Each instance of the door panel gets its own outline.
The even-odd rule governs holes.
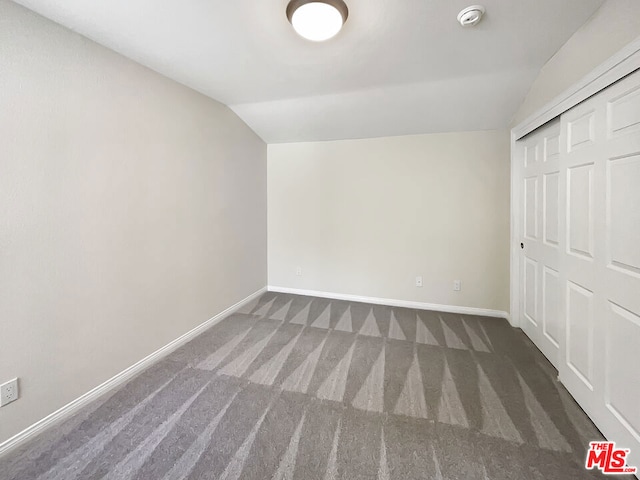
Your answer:
[[[573,152],[594,143],[595,137],[595,130],[594,126],[595,122],[595,112],[591,110],[581,114],[573,119],[567,122],[566,127],[568,134],[568,152]]]
[[[638,243],[640,236],[640,221],[629,221],[637,217],[637,213],[640,206],[640,190],[638,182],[640,178],[640,154],[625,157],[610,159],[607,166],[607,212],[609,231],[609,237],[608,262],[610,266],[632,276],[640,276],[640,250]]]
[[[562,325],[560,314],[560,297],[558,286],[559,212],[560,175],[559,171],[560,151],[560,124],[559,119],[528,135],[522,144],[522,162],[520,172],[522,189],[521,208],[523,215],[520,234],[524,247],[520,255],[521,288],[520,293],[521,327],[557,368]]]
[[[559,272],[545,265],[543,276],[543,290],[542,294],[543,300],[543,333],[548,340],[558,349],[560,344],[560,338],[562,327],[560,317],[560,291]]]
[[[562,115],[561,124],[561,138],[567,139],[564,146],[561,141],[560,166],[560,223],[565,226],[560,232],[559,282],[564,290],[565,339],[559,371],[561,380],[607,438],[632,451],[628,464],[640,466],[640,370],[636,366],[640,344],[640,72],[636,72]]]
[[[538,180],[537,176],[525,178],[525,185],[524,189],[525,193],[525,237],[532,240],[538,240],[538,218],[539,214],[538,197]]]
[[[544,219],[543,223],[544,227],[544,242],[554,247],[558,247],[559,238],[558,234],[559,224],[559,172],[555,172],[544,174],[544,186],[543,190],[544,208]]]
[[[589,390],[593,390],[592,380],[593,376],[593,342],[594,338],[593,333],[594,307],[593,292],[572,281],[567,281],[566,298],[567,325],[566,334],[566,363],[577,377]]]
[[[538,302],[538,280],[537,276],[538,266],[538,262],[530,258],[525,256],[524,263],[525,289],[524,287],[524,313],[527,320],[532,323],[534,327],[538,326],[537,318]]]
[[[593,258],[593,236],[594,232],[593,223],[593,176],[594,164],[590,163],[585,165],[569,168],[568,175],[568,210],[567,223],[569,244],[568,245],[570,253],[588,258]]]
[[[525,145],[524,150],[524,166],[529,167],[536,164],[538,159],[538,142],[537,143]]]
[[[637,359],[640,342],[640,308],[633,311],[610,301],[608,305],[607,327],[604,339],[604,356],[602,365],[603,373],[603,391],[600,400],[604,411],[603,415],[595,414],[603,419],[594,418],[595,423],[607,438],[616,442],[621,446],[631,449],[629,464],[637,467],[640,466],[640,380],[638,376]],[[592,412],[586,411],[591,416]]]
[[[524,331],[558,369],[560,379],[606,437],[631,451],[628,464],[640,467],[640,369],[637,364],[640,350],[640,71],[636,71],[603,91],[564,113],[558,121],[551,122],[516,143],[521,159],[513,171],[521,186],[519,233],[525,247],[520,256],[520,324]]]
[[[609,327],[606,340],[607,344],[606,349],[608,353],[605,363],[606,367],[605,378],[605,404],[611,413],[633,437],[640,438],[640,409],[638,402],[640,395],[640,382],[629,383],[629,379],[637,376],[637,364],[629,359],[636,358],[640,341],[640,317],[618,305],[610,303]]]
[[[631,134],[635,131],[640,130],[640,86],[631,85],[631,88],[608,102],[607,109],[607,118],[608,116],[607,129],[608,137],[611,138],[617,135],[624,135]]]
[[[603,351],[601,369],[603,415],[604,419],[600,428],[608,437],[631,449],[630,464],[640,467],[640,372],[637,361],[640,350],[640,71],[636,71],[594,98],[595,107],[602,111],[604,136],[602,156],[602,224],[603,238],[602,259],[599,275],[601,282],[599,291],[604,317]]]
[[[600,111],[590,101],[586,101],[561,116],[561,137],[566,142],[561,145],[560,164],[560,196],[561,224],[559,266],[560,285],[563,292],[561,311],[565,324],[564,339],[559,370],[561,380],[586,411],[597,412],[597,402],[594,394],[599,388],[595,369],[599,352],[595,345],[601,334],[602,322],[601,306],[597,297],[599,249],[602,235],[599,225],[601,208],[598,202],[601,191],[599,174],[601,170],[602,142],[605,138]]]
[[[560,153],[560,134],[558,131],[557,134],[551,133],[545,139],[545,161],[557,160]]]

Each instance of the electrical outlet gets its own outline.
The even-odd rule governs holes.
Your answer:
[[[453,290],[456,291],[461,291],[461,281],[459,280],[455,280]]]
[[[423,280],[422,276],[417,276],[415,280],[415,283],[416,287],[422,287],[423,285]]]
[[[302,276],[302,269],[299,265],[296,269],[296,276]]]
[[[18,384],[18,380],[19,379],[15,378],[1,385],[0,386],[0,407],[4,406],[18,399],[19,395]]]

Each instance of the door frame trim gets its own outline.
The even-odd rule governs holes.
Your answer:
[[[512,326],[517,327],[521,326],[520,297],[519,286],[520,280],[519,247],[520,209],[519,200],[521,193],[521,186],[518,181],[519,167],[516,144],[518,140],[592,96],[636,70],[640,69],[640,36],[598,66],[569,88],[546,104],[513,128],[510,135],[511,154],[510,236],[511,240],[510,255],[510,311],[509,320]]]

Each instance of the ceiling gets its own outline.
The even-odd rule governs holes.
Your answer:
[[[23,5],[71,29],[154,70],[230,106],[250,126],[268,143],[344,139],[437,132],[506,128],[543,65],[596,10],[605,0],[482,0],[488,11],[482,22],[474,28],[463,28],[456,22],[456,14],[473,0],[346,0],[351,12],[342,32],[325,43],[312,43],[297,36],[284,16],[288,0],[16,0]]]

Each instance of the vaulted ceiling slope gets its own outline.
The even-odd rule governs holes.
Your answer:
[[[199,92],[227,104],[268,143],[325,140],[454,131],[506,128],[542,66],[597,9],[604,0],[482,0],[488,11],[482,22],[474,28],[461,28],[455,15],[474,0],[346,0],[351,11],[343,32],[325,43],[313,43],[296,36],[284,13],[288,0],[17,0],[22,5]]]

